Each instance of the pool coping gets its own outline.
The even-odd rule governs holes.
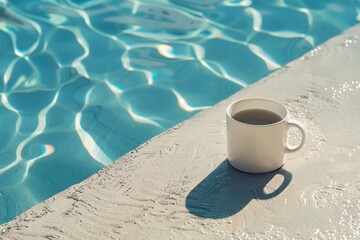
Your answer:
[[[326,86],[351,85],[346,79],[353,79],[360,75],[360,70],[355,63],[360,54],[360,25],[358,24],[275,72],[184,122],[158,135],[82,182],[73,186],[30,209],[13,220],[0,226],[0,239],[128,239],[132,238],[141,239],[153,238],[164,239],[207,239],[240,238],[246,235],[250,238],[276,236],[286,236],[296,238],[309,238],[318,233],[324,234],[332,230],[331,225],[325,223],[318,226],[314,221],[304,222],[305,227],[299,227],[297,220],[282,221],[285,213],[280,209],[287,205],[303,221],[311,217],[311,212],[317,211],[314,206],[302,205],[301,191],[305,195],[317,192],[319,188],[326,189],[329,185],[326,179],[317,180],[317,176],[328,176],[337,181],[346,181],[336,175],[330,160],[323,166],[315,158],[332,159],[343,158],[349,168],[344,170],[349,177],[359,176],[359,169],[352,159],[359,154],[360,143],[346,139],[331,130],[343,115],[330,115],[334,111],[342,107],[346,99],[355,97],[351,91],[337,95],[334,91],[330,94]],[[187,205],[191,195],[220,166],[226,166],[225,109],[228,104],[238,99],[260,97],[274,99],[286,105],[294,118],[304,123],[309,136],[305,146],[301,151],[287,156],[284,171],[290,172],[292,176],[291,184],[280,195],[269,202],[266,210],[263,202],[255,201],[244,204],[245,210],[240,210],[224,217],[209,217],[199,214]],[[333,206],[325,206],[319,216],[334,219],[340,210]],[[342,129],[351,128],[350,121],[356,121],[356,113]],[[346,104],[351,109],[360,110],[355,104]],[[348,154],[351,149],[352,157],[345,158],[341,153]],[[273,220],[263,212],[271,211]],[[283,181],[275,179],[273,185]],[[345,197],[349,201],[353,201],[353,197]],[[311,189],[303,186],[307,182]],[[314,207],[312,211],[303,209]],[[257,190],[249,189],[258,194]],[[309,172],[309,165],[313,167]],[[344,191],[350,190],[346,186]]]

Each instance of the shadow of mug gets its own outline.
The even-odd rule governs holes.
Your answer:
[[[237,170],[231,166],[227,159],[225,160],[190,192],[186,199],[186,208],[194,215],[205,218],[219,219],[231,216],[239,212],[253,199],[264,200],[273,198],[280,194],[289,184],[292,178],[292,174],[282,168],[265,174],[251,174],[242,172]],[[283,180],[281,184],[276,190],[266,185],[277,175],[283,175]]]

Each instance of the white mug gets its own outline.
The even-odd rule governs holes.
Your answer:
[[[284,154],[299,150],[304,144],[306,137],[304,127],[297,121],[289,119],[289,111],[285,106],[272,100],[260,99],[246,99],[237,101],[231,104],[227,108],[227,144],[228,160],[232,166],[241,171],[252,173],[264,173],[273,171],[282,167],[284,163]],[[262,110],[269,111],[278,115],[279,121],[273,123],[257,125],[243,122],[234,119],[235,115],[247,110]],[[301,142],[298,146],[289,146],[287,142],[288,130],[293,127],[299,129],[302,137]]]

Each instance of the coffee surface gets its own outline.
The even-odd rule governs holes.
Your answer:
[[[282,117],[275,113],[267,110],[259,109],[251,109],[247,110],[241,111],[232,116],[234,119],[240,122],[248,124],[257,125],[263,125],[272,124],[278,122],[282,120]]]

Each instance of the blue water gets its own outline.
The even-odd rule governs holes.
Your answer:
[[[0,0],[0,91],[1,95],[0,112],[0,223],[7,222],[22,212],[58,192],[90,176],[101,168],[155,135],[205,109],[307,52],[329,38],[340,33],[360,20],[360,1],[356,0],[245,0],[241,1],[229,0],[192,1],[188,0],[136,0],[132,1],[106,0]]]

